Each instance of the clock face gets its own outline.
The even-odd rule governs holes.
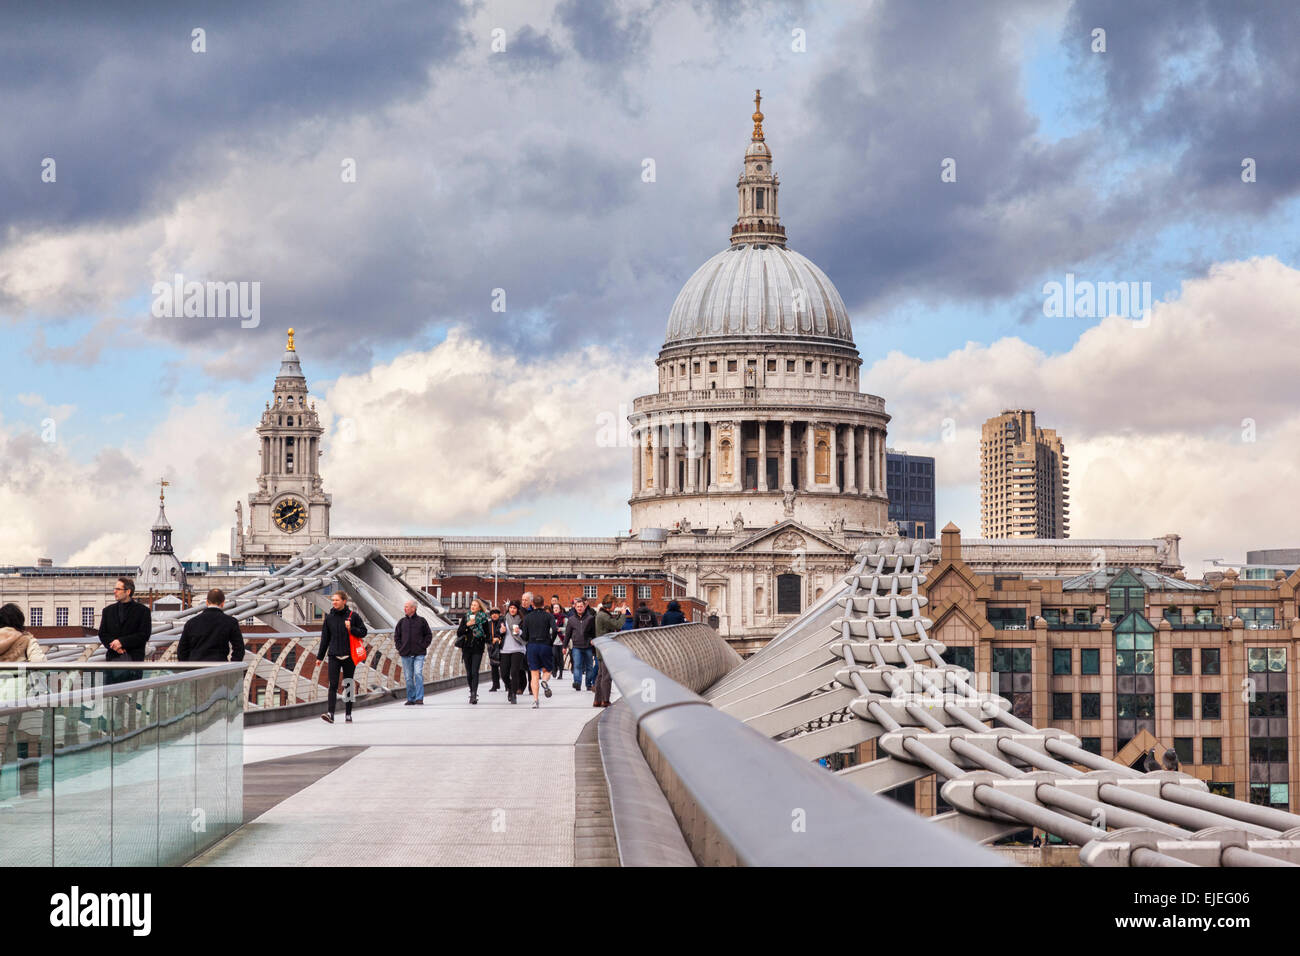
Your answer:
[[[304,504],[294,498],[287,498],[279,503],[273,510],[273,518],[277,527],[284,531],[291,533],[298,531],[305,525],[307,513]]]

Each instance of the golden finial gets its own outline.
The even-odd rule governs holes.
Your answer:
[[[756,89],[755,102],[755,111],[752,117],[754,124],[754,128],[752,136],[752,141],[761,143],[764,139],[764,134],[762,128],[762,122],[764,117],[760,109],[761,97],[761,91]]]
[[[160,485],[160,506],[164,501],[164,490],[166,486],[169,486],[170,482],[164,479],[160,479],[159,483]]]
[[[293,328],[288,328],[288,332],[287,351],[295,351],[294,340],[294,336],[295,332]]]

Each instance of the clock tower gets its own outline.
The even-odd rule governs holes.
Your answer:
[[[320,439],[323,432],[313,402],[308,403],[308,389],[295,348],[294,330],[289,328],[286,348],[274,383],[272,399],[268,401],[257,429],[260,446],[260,465],[257,490],[248,497],[248,525],[244,527],[241,506],[236,504],[236,524],[232,534],[232,558],[248,560],[264,557],[271,561],[287,558],[313,544],[328,540],[331,496],[324,493],[319,473]]]

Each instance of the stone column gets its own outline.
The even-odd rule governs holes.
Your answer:
[[[696,471],[699,461],[699,451],[697,431],[697,423],[691,422],[683,425],[685,441],[685,455],[686,491],[692,494],[696,489]]]
[[[649,428],[650,447],[651,451],[650,460],[650,479],[653,494],[658,495],[663,493],[663,484],[660,478],[660,470],[659,452],[661,440],[659,433],[659,426],[656,420]]]
[[[735,490],[744,490],[744,471],[743,432],[741,421],[733,420],[732,425],[733,447],[732,455],[733,483]]]
[[[708,492],[716,492],[718,487],[718,472],[717,468],[718,450],[718,434],[715,422],[711,422],[707,424],[710,432],[709,453]]]
[[[783,480],[782,491],[793,491],[792,478],[792,470],[791,466],[792,456],[791,442],[792,424],[791,420],[787,419],[783,422],[782,454],[783,458]]]
[[[856,478],[856,425],[852,424],[846,429],[846,438],[845,475],[846,485],[844,491],[848,493],[857,493]]]
[[[758,448],[757,487],[759,491],[767,491],[766,462],[767,453],[766,438],[766,431],[767,421],[761,418],[758,422]]]
[[[869,480],[869,489],[872,494],[879,492],[877,484],[878,474],[876,459],[876,432],[874,428],[868,428],[865,437],[865,464],[868,470]]]
[[[834,493],[839,493],[838,474],[838,424],[832,423],[829,428],[828,473],[830,484],[830,490]]]
[[[815,489],[815,458],[814,427],[813,422],[810,420],[805,423],[805,490],[811,491]]]
[[[670,424],[665,430],[668,448],[667,453],[667,474],[665,482],[665,492],[671,494],[675,494],[681,490],[678,486],[676,461],[677,455],[677,426]]]
[[[877,460],[878,480],[878,488],[881,494],[886,494],[886,468],[885,435],[883,430],[877,430],[876,435]]]
[[[633,473],[634,481],[633,496],[639,495],[642,491],[644,485],[642,469],[643,459],[642,439],[639,429],[633,428],[631,432],[634,463]]]

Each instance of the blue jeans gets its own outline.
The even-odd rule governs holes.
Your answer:
[[[585,677],[587,687],[593,687],[595,679],[595,668],[596,664],[594,648],[583,648],[571,647],[573,685],[581,688]]]
[[[406,683],[407,701],[412,702],[424,700],[423,669],[424,655],[408,656],[402,655],[401,659],[404,679]]]

